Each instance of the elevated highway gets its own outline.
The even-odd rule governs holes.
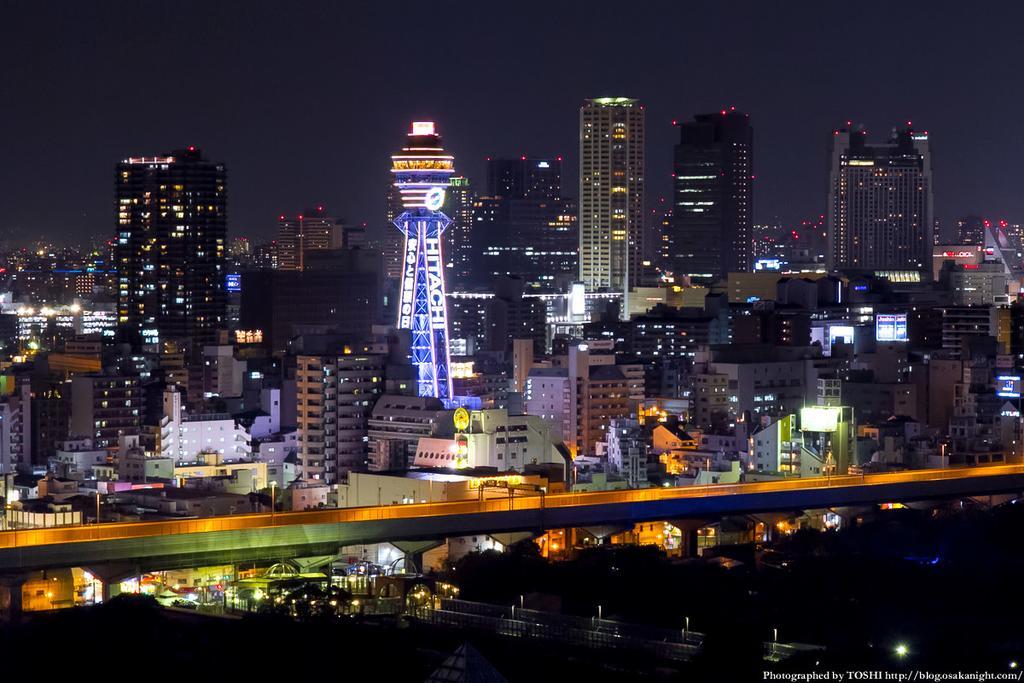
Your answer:
[[[301,555],[334,554],[340,546],[365,543],[435,539],[454,536],[694,518],[705,519],[731,515],[788,511],[1024,492],[1024,464],[913,471],[889,474],[789,480],[741,484],[574,493],[496,499],[338,509],[301,512],[253,514],[153,522],[123,523],[0,532],[0,573],[11,574],[34,570],[76,566],[128,565],[140,571],[272,560]]]

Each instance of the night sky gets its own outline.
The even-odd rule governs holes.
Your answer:
[[[670,190],[673,119],[732,106],[750,113],[755,130],[755,221],[798,220],[824,211],[827,145],[833,128],[849,119],[865,123],[875,138],[908,119],[931,133],[937,216],[945,223],[969,211],[1024,222],[1020,169],[1024,146],[1021,32],[1024,5],[1006,2],[557,2],[214,2],[4,2],[0,10],[0,231],[26,240],[38,236],[75,240],[113,232],[113,166],[123,156],[158,153],[194,143],[229,168],[229,226],[233,236],[270,237],[277,215],[321,203],[347,220],[382,224],[388,156],[400,143],[411,119],[435,119],[461,173],[480,180],[486,155],[564,155],[566,194],[576,196],[578,106],[584,98],[606,95],[639,97],[647,106],[648,206]]]

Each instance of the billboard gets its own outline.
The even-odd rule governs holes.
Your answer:
[[[837,339],[841,339],[848,344],[854,344],[855,329],[852,325],[842,324],[834,324],[829,327],[829,346],[834,345]]]
[[[880,314],[876,314],[876,341],[885,342],[908,342],[907,325],[907,314],[903,313],[897,314]]]
[[[1021,398],[1021,377],[1018,375],[1001,375],[997,377],[996,386],[996,395],[1005,398]]]
[[[225,277],[225,289],[229,292],[241,292],[241,274],[237,273],[227,273]]]
[[[760,258],[755,261],[754,268],[755,271],[778,271],[782,270],[783,262],[780,258]]]
[[[808,432],[824,432],[831,433],[837,431],[841,411],[841,407],[819,406],[809,406],[801,409],[800,413],[801,431]]]

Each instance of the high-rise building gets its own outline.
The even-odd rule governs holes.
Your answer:
[[[121,436],[139,435],[143,400],[138,378],[126,376],[90,375],[77,375],[72,378],[71,397],[70,436],[74,438],[91,438],[96,449],[117,447]]]
[[[451,218],[451,223],[446,231],[445,243],[447,282],[451,287],[463,285],[469,281],[473,264],[473,243],[472,239],[474,198],[469,179],[460,176],[450,178],[442,211]]]
[[[394,222],[403,211],[401,195],[399,188],[395,186],[392,178],[387,187],[385,194],[385,223],[383,235],[379,238],[379,244],[383,257],[384,276],[389,280],[401,280],[403,265],[404,235],[399,231],[394,230]]]
[[[33,400],[30,383],[27,379],[18,380],[12,375],[0,376],[0,475],[18,471],[30,471],[32,466],[33,434],[39,434],[39,428],[33,424]]]
[[[226,235],[226,171],[224,165],[205,159],[198,148],[190,147],[157,157],[130,157],[119,163],[116,168],[118,303],[118,321],[122,337],[133,344],[155,345],[164,338],[188,341],[194,349],[215,341],[218,332],[226,323],[225,265]]]
[[[553,199],[561,197],[561,174],[562,158],[528,158],[524,156],[518,158],[504,159],[487,159],[487,178],[486,195],[491,196],[540,198]]]
[[[991,227],[991,222],[977,215],[969,215],[961,218],[957,220],[957,244],[985,245],[986,240],[986,230]]]
[[[527,287],[535,290],[562,291],[578,277],[578,238],[575,201],[561,197],[561,157],[541,159],[523,157],[518,159],[488,159],[487,194],[477,198],[475,203],[473,252],[476,256],[473,269],[475,284],[489,286],[498,278],[512,276],[523,278]]]
[[[834,131],[828,203],[829,270],[930,270],[933,223],[933,192],[928,133],[915,131],[909,127],[894,129],[888,143],[868,144],[866,130],[845,128]]]
[[[586,99],[580,111],[579,278],[590,288],[628,292],[640,282],[643,257],[644,210],[644,110],[638,100],[624,97]]]
[[[452,399],[452,386],[449,368],[448,322],[442,236],[452,220],[442,212],[450,179],[454,172],[454,157],[444,151],[433,122],[414,122],[405,147],[392,156],[392,171],[395,185],[401,198],[403,211],[394,221],[394,225],[405,237],[401,284],[399,291],[397,328],[412,331],[412,362],[418,373],[418,395],[448,400]]]
[[[384,390],[385,356],[355,353],[329,356],[298,355],[296,371],[299,475],[303,480],[319,480],[334,484],[340,475],[353,470],[365,470],[367,462],[367,420],[377,399]]]
[[[286,350],[289,340],[305,329],[317,328],[356,334],[368,334],[372,326],[381,322],[383,310],[383,283],[380,252],[358,248],[333,250],[316,250],[307,253],[304,271],[271,270],[247,271],[242,274],[241,283],[239,329],[258,336],[260,343],[277,354]]]
[[[342,244],[342,228],[334,218],[328,216],[322,205],[294,216],[279,216],[277,247],[278,268],[284,270],[303,270],[305,266],[305,256],[308,251],[340,248]]]
[[[694,279],[712,280],[721,278],[730,272],[744,272],[750,270],[752,262],[752,159],[753,133],[748,114],[729,109],[717,113],[698,115],[693,120],[679,124],[681,138],[674,151],[674,198],[670,263],[676,275],[687,275]]]

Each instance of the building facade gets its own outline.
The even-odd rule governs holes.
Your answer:
[[[311,250],[336,249],[342,247],[342,228],[334,218],[328,216],[322,205],[294,216],[281,215],[278,222],[277,257],[277,268],[285,270],[305,270],[305,253]]]
[[[834,131],[829,184],[828,208],[829,270],[930,270],[933,239],[933,191],[928,134],[907,127],[896,129],[885,144],[868,144],[866,130],[845,128]]]
[[[704,280],[719,279],[731,272],[743,272],[751,270],[753,239],[752,231],[753,133],[748,114],[723,109],[720,113],[697,115],[693,121],[680,123],[680,141],[674,152],[674,196],[669,243],[671,248],[667,265],[674,274]]]
[[[625,292],[640,281],[643,257],[645,162],[644,109],[637,99],[615,97],[585,100],[580,112],[579,277],[589,289],[606,289]]]
[[[226,171],[224,165],[205,159],[197,148],[190,147],[157,157],[130,157],[117,164],[115,186],[117,225],[115,258],[118,271],[118,323],[122,338],[136,345],[155,345],[165,339],[183,340],[197,346],[214,342],[218,331],[226,325],[225,261],[226,255]]]

